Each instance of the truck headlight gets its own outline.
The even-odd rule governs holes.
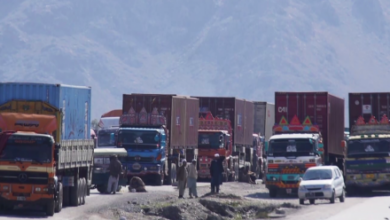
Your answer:
[[[39,187],[35,187],[35,191],[37,192],[41,192],[41,188]]]
[[[2,189],[6,191],[7,190],[10,188],[7,186],[3,186],[3,188]]]
[[[144,170],[147,171],[147,167],[144,167]]]

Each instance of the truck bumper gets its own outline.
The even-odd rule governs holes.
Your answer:
[[[293,193],[294,194],[298,193],[299,183],[299,179],[301,176],[301,174],[267,174],[266,176],[266,180],[265,184],[267,189],[274,190],[283,191],[289,194]]]
[[[388,190],[390,186],[390,180],[375,180],[369,179],[359,180],[347,179],[345,182],[347,189],[350,188],[360,189],[375,190]]]
[[[45,198],[41,198],[37,200],[31,201],[24,201],[12,200],[5,198],[2,195],[0,198],[0,206],[5,207],[12,208],[16,207],[27,208],[27,207],[32,208],[42,208],[46,206],[49,202],[53,200],[54,199]]]

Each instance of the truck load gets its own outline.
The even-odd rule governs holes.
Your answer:
[[[209,113],[214,117],[219,119],[228,120],[230,124],[232,132],[231,136],[232,138],[231,143],[232,147],[231,151],[227,149],[226,153],[227,153],[224,163],[225,170],[224,175],[225,179],[229,179],[229,176],[234,175],[233,180],[239,180],[239,169],[243,170],[247,167],[250,169],[252,165],[254,153],[253,148],[253,126],[254,106],[252,102],[232,97],[197,97],[199,100],[200,113],[203,117]],[[226,134],[229,134],[229,126],[222,126],[217,129]],[[204,149],[199,154],[199,158],[204,157],[209,157],[210,155]],[[203,134],[206,131],[202,131]],[[202,164],[202,161],[198,162]],[[226,149],[227,145],[224,146]]]
[[[267,153],[267,159],[268,167],[266,177],[266,186],[269,190],[270,197],[275,197],[279,191],[283,191],[287,193],[297,193],[299,182],[306,169],[313,166],[329,165],[334,164],[343,167],[343,151],[338,145],[337,140],[342,140],[344,136],[344,100],[334,96],[326,92],[275,92],[275,122],[277,123],[273,128],[274,135],[269,139],[269,147]]]
[[[262,179],[266,171],[267,164],[266,163],[265,153],[268,148],[268,141],[270,137],[271,137],[273,133],[272,129],[275,123],[275,105],[270,103],[264,102],[254,101],[254,129],[253,142],[255,153],[255,155],[253,163],[252,172],[255,172],[258,178]]]
[[[167,184],[171,184],[175,171],[175,167],[171,163],[178,163],[182,157],[191,160],[197,157],[198,132],[199,120],[199,100],[185,96],[156,94],[123,94],[123,114],[120,120],[120,128],[118,132],[117,142],[117,146],[126,149],[128,153],[127,172],[129,181],[134,176],[141,177],[146,184],[151,182],[157,185]]]
[[[390,186],[389,162],[390,160],[390,126],[388,116],[390,113],[390,93],[349,93],[349,122],[350,134],[347,139],[342,140],[342,144],[345,154],[345,168],[344,172],[345,178],[345,182],[348,194],[354,194],[358,192],[362,192],[374,190],[387,190]]]
[[[115,148],[115,138],[114,138],[119,128],[120,122],[119,124],[120,117],[122,114],[122,109],[117,109],[104,113],[101,117],[98,125],[97,136],[97,148]]]
[[[85,203],[85,198],[89,193],[91,185],[94,145],[93,141],[90,136],[91,89],[87,87],[70,86],[58,84],[19,83],[0,83],[0,131],[0,181],[1,189],[0,206],[7,208],[22,207],[36,207],[43,208],[50,217],[56,212],[60,212],[63,206],[77,206]]]

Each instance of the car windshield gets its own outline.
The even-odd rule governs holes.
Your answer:
[[[218,149],[222,147],[223,147],[222,142],[220,142],[220,133],[199,133],[198,144],[199,148],[207,148]]]
[[[354,140],[349,140],[348,142],[347,153],[349,157],[373,157],[377,156],[379,157],[388,156],[390,152],[390,139],[380,139],[376,139]]]
[[[320,169],[318,170],[307,170],[304,175],[303,178],[303,180],[327,180],[332,179],[333,175],[332,174],[332,170],[328,169]]]
[[[150,147],[155,148],[159,147],[160,140],[160,136],[158,132],[156,131],[150,131],[130,130],[124,130],[119,132],[118,137],[118,143],[122,144],[123,147],[128,148],[148,148]]]
[[[10,161],[17,161],[24,162],[22,161],[30,162],[47,163],[51,162],[52,158],[52,144],[49,138],[41,138],[37,137],[31,138],[27,137],[19,138],[14,138],[10,137],[7,142],[4,148],[0,154],[0,160],[5,161],[3,160]]]
[[[268,154],[270,156],[305,156],[314,155],[314,148],[315,140],[313,139],[277,139],[269,141]]]

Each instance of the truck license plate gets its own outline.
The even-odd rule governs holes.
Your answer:
[[[293,193],[292,192],[292,189],[286,189],[286,193],[289,194]]]
[[[17,201],[25,201],[26,199],[26,197],[20,196],[18,196],[17,199]]]

